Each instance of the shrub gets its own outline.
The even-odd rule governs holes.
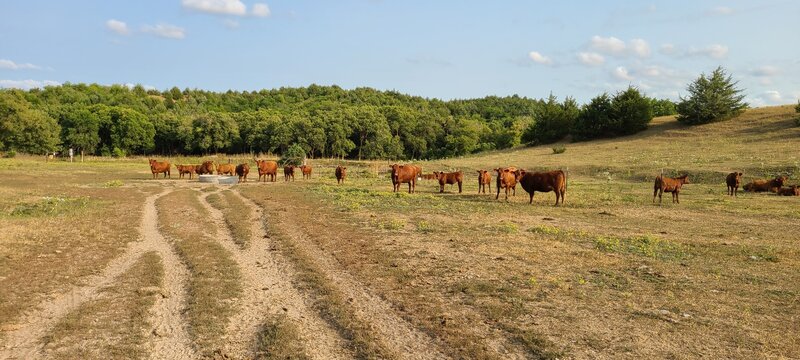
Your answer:
[[[651,98],[649,99],[651,110],[654,117],[673,115],[677,114],[676,104],[672,101],[667,99],[659,99]]]
[[[572,131],[573,139],[580,141],[604,136],[603,131],[608,128],[612,120],[612,103],[610,98],[606,92],[592,99],[589,104],[584,105],[579,115],[576,120]]]
[[[280,162],[285,165],[293,165],[297,166],[302,165],[305,159],[305,150],[300,145],[295,143],[290,146],[281,156]]]
[[[522,134],[521,140],[527,144],[532,145],[552,143],[561,140],[568,135],[573,124],[579,113],[579,108],[576,101],[568,96],[563,103],[558,103],[556,97],[551,94],[546,102],[543,103],[536,111],[534,115],[534,122],[529,125]]]
[[[633,134],[645,130],[652,119],[653,112],[650,99],[642,95],[636,87],[629,87],[625,90],[617,93],[612,99],[605,93],[595,98],[583,108],[573,129],[573,135],[576,140],[585,140],[604,137],[613,137]]]
[[[123,158],[126,156],[126,152],[123,150],[117,147],[115,147],[112,152],[112,156],[116,158]]]
[[[565,152],[567,147],[563,146],[552,147],[553,154],[561,154]]]
[[[679,115],[676,120],[689,125],[703,124],[730,119],[736,116],[749,107],[743,100],[745,95],[741,94],[744,90],[736,88],[738,81],[733,81],[731,76],[726,74],[722,67],[718,67],[707,77],[704,73],[687,87],[689,95],[686,99],[681,97],[677,109]]]
[[[17,154],[15,150],[10,150],[6,152],[5,155],[6,158],[14,158],[16,155]]]

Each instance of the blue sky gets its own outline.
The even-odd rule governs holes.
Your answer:
[[[615,92],[633,84],[651,96],[676,99],[693,78],[722,64],[746,90],[747,100],[754,106],[793,103],[800,99],[800,19],[800,0],[726,1],[434,1],[346,0],[326,1],[282,0],[87,0],[83,1],[1,0],[0,5],[0,87],[26,88],[68,82],[139,84],[164,90],[173,86],[223,91],[334,84],[347,88],[364,86],[444,99],[513,95],[541,98],[553,93],[560,98],[569,95],[584,103],[601,92]]]

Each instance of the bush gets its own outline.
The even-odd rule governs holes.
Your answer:
[[[117,147],[116,146],[113,150],[111,155],[116,158],[123,158],[126,156],[126,152],[123,150]]]
[[[588,104],[584,106],[573,128],[573,135],[575,140],[586,140],[596,138],[630,135],[645,130],[652,119],[652,108],[650,99],[642,95],[636,87],[630,87],[624,91],[619,92],[612,98],[606,93],[596,97]]]
[[[10,150],[5,153],[4,157],[9,158],[14,158],[16,155],[17,154],[15,150]]]
[[[598,137],[609,136],[603,132],[609,128],[612,121],[612,105],[611,100],[607,93],[604,93],[591,100],[589,104],[584,105],[579,115],[576,120],[572,130],[573,139],[578,141],[582,140],[586,140]]]
[[[567,147],[563,146],[552,147],[553,154],[561,154],[565,152]]]
[[[280,161],[284,166],[289,165],[293,165],[298,166],[302,165],[305,159],[305,150],[300,145],[295,143],[290,146],[287,151],[282,154]]]
[[[689,125],[703,124],[730,119],[738,115],[748,107],[747,103],[743,101],[745,95],[741,94],[744,90],[736,88],[738,81],[733,81],[731,76],[726,74],[722,67],[718,67],[708,76],[703,74],[686,88],[690,95],[686,98],[681,97],[677,109],[679,115],[676,120]]]
[[[651,110],[654,117],[673,115],[677,114],[676,104],[672,101],[667,99],[659,99],[651,98],[649,99]]]
[[[569,97],[566,98],[563,103],[558,103],[556,97],[551,94],[546,102],[541,105],[536,111],[534,115],[534,122],[527,127],[522,135],[522,141],[530,145],[534,145],[552,143],[561,140],[568,135],[573,124],[579,113],[579,108],[575,100]]]

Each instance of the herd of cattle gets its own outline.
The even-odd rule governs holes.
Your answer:
[[[545,172],[530,172],[514,167],[494,168],[491,172],[486,170],[477,170],[478,193],[486,193],[487,185],[491,193],[492,171],[496,174],[496,194],[495,199],[499,199],[500,191],[504,191],[506,201],[510,192],[514,197],[518,183],[529,195],[529,203],[532,203],[535,192],[554,192],[556,197],[555,205],[563,204],[567,188],[567,174],[560,170]],[[423,174],[421,167],[416,165],[404,165],[392,164],[391,169],[391,179],[394,192],[400,191],[401,184],[408,184],[408,193],[414,193],[418,179],[438,180],[440,192],[444,192],[445,185],[458,185],[458,192],[462,193],[462,185],[465,177],[463,171],[449,172],[441,172],[435,171],[430,174]],[[190,180],[194,174],[200,175],[217,173],[219,175],[238,175],[240,183],[246,182],[250,167],[248,163],[234,164],[216,164],[212,161],[206,161],[198,165],[175,165],[181,179],[188,173]],[[755,180],[742,186],[744,191],[753,192],[771,192],[786,196],[800,196],[800,186],[796,185],[785,187],[788,178],[783,175],[770,180]],[[671,193],[673,202],[679,204],[679,196],[682,186],[689,183],[688,175],[672,178],[661,175],[655,178],[653,203],[658,196],[660,204],[663,192]],[[272,182],[276,181],[278,165],[276,161],[254,159],[259,175],[259,180],[266,182],[268,175]],[[300,168],[304,179],[311,177],[312,169],[311,165],[286,165],[284,169],[284,181],[293,181],[296,168]],[[171,164],[167,161],[158,161],[150,158],[149,163],[154,180],[161,173],[166,177],[170,176]],[[726,178],[727,190],[728,195],[737,197],[743,172],[732,172]],[[337,166],[334,173],[338,183],[343,183],[346,178],[346,167]]]

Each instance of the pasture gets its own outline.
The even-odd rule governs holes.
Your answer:
[[[558,358],[800,358],[800,273],[800,198],[740,192],[737,199],[726,195],[725,174],[744,171],[743,182],[787,174],[790,184],[800,184],[800,128],[795,126],[793,107],[756,108],[731,121],[693,127],[680,126],[672,117],[656,118],[648,130],[634,136],[563,145],[565,151],[556,154],[550,146],[522,148],[415,164],[425,173],[461,170],[465,176],[462,194],[448,184],[441,195],[436,180],[418,180],[415,194],[393,191],[387,173],[393,161],[365,162],[309,159],[314,170],[309,180],[298,173],[295,181],[258,182],[253,162],[248,183],[227,186],[180,179],[174,169],[171,178],[153,180],[146,159],[92,159],[84,163],[46,162],[36,158],[0,159],[0,226],[0,358],[294,358],[325,359],[376,358],[460,358],[503,359]],[[496,200],[495,172],[486,194],[478,194],[477,171],[512,165],[529,171],[564,170],[569,177],[564,206],[553,207],[554,193],[537,193],[531,206],[521,185],[508,201]],[[663,171],[665,175],[689,174],[690,183],[681,190],[681,204],[653,204],[653,179]],[[338,185],[333,171],[339,163],[347,165],[347,181]],[[177,158],[171,164],[199,164],[201,159]],[[233,164],[253,158],[245,155],[231,156]],[[227,163],[223,156],[202,158]]]

